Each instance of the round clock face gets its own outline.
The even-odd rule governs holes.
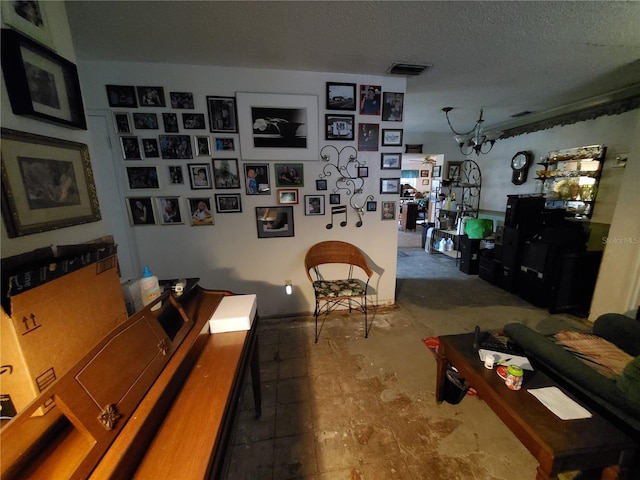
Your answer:
[[[526,155],[522,153],[519,153],[514,156],[512,160],[511,165],[514,170],[520,170],[525,167],[527,163],[527,159]]]

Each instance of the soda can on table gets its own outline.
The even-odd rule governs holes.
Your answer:
[[[521,389],[523,381],[523,369],[516,365],[509,365],[507,369],[507,373],[505,383],[509,389],[513,390],[517,390]]]

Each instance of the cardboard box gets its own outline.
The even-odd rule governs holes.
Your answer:
[[[247,330],[251,328],[252,322],[257,310],[257,297],[254,293],[247,295],[241,295],[225,296],[216,309],[209,321],[210,329],[210,334],[218,333]]]
[[[9,297],[10,311],[3,309],[1,318],[0,363],[3,367],[2,380],[0,392],[4,412],[11,411],[11,405],[18,413],[33,400],[49,385],[72,367],[109,332],[128,317],[117,269],[117,255],[112,255],[32,288]]]

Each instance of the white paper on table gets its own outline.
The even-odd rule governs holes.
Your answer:
[[[495,350],[484,349],[480,348],[478,352],[480,360],[484,362],[485,357],[488,353],[494,355],[494,364],[496,367],[500,365],[515,365],[519,366],[523,369],[532,371],[534,370],[529,360],[526,356],[494,351]]]
[[[562,420],[568,420],[589,418],[593,416],[589,411],[570,398],[557,387],[545,387],[536,389],[529,389],[528,392],[535,396],[538,400]]]

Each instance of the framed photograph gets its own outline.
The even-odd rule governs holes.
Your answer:
[[[156,113],[133,113],[134,125],[136,129],[158,129],[158,119]]]
[[[156,197],[160,221],[160,225],[171,225],[182,224],[184,223],[181,215],[179,203],[179,197],[171,196],[173,197]]]
[[[212,132],[238,133],[236,99],[233,97],[227,97],[207,96],[206,99],[207,102],[210,130]]]
[[[122,85],[106,85],[106,89],[108,101],[110,107],[125,108],[136,108],[138,107],[134,86]]]
[[[123,155],[124,160],[139,160],[142,158],[141,153],[138,137],[136,136],[121,136],[120,139]]]
[[[309,95],[247,93],[237,93],[238,121],[240,137],[240,147],[244,160],[264,160],[277,158],[283,160],[318,160],[319,133],[318,118],[318,96]]]
[[[366,204],[366,211],[368,212],[372,212],[377,211],[377,202],[375,201],[367,201]]]
[[[298,189],[277,189],[277,196],[278,204],[282,205],[283,204],[299,204],[298,197]]]
[[[159,135],[161,156],[164,159],[189,159],[193,158],[191,139],[189,135]]]
[[[231,189],[240,188],[240,180],[238,163],[238,159],[214,159],[213,161],[215,188],[220,189]]]
[[[158,142],[156,138],[149,138],[145,139],[142,139],[142,145],[145,158],[160,158],[160,153],[158,145]]]
[[[208,163],[200,163],[196,164],[189,164],[187,165],[191,187],[191,189],[212,189],[213,187],[211,171],[211,165]]]
[[[210,136],[194,136],[194,143],[196,152],[196,156],[211,156]]]
[[[246,194],[248,195],[265,194],[270,194],[271,190],[269,176],[269,164],[261,164],[245,163],[244,166]]]
[[[400,170],[402,162],[402,153],[381,153],[381,170]]]
[[[166,105],[165,96],[163,87],[155,86],[136,86],[138,101],[140,107],[165,107]]]
[[[335,205],[340,204],[341,199],[340,194],[336,194],[338,193],[334,194],[330,194],[329,198],[330,202],[328,202],[332,205]]]
[[[429,170],[420,170],[420,177],[429,177]]]
[[[42,1],[35,0],[31,1],[2,1],[2,21],[6,24],[18,30],[32,39],[50,48],[53,48],[50,26],[46,12],[46,2]]]
[[[206,129],[205,115],[198,113],[183,113],[182,116],[184,129]]]
[[[154,211],[151,197],[127,197],[126,201],[129,217],[130,225],[136,226],[141,225],[154,225],[156,224]]]
[[[385,121],[394,121],[401,122],[403,119],[403,113],[404,93],[384,92],[383,97],[382,120]]]
[[[422,185],[427,186],[429,185],[429,179],[422,179]]]
[[[382,89],[380,85],[360,85],[360,115],[381,115],[381,95]]]
[[[156,166],[137,166],[135,167],[126,167],[127,176],[130,189],[159,189],[159,184]]]
[[[400,194],[400,178],[381,178],[380,181],[380,194]]]
[[[376,123],[359,123],[358,128],[358,151],[378,151],[379,137],[379,132],[380,126]]]
[[[401,146],[403,141],[403,129],[382,129],[382,146]]]
[[[77,69],[73,63],[13,30],[1,29],[1,62],[6,87],[13,113],[17,115],[22,115],[39,120],[53,122],[64,126],[86,130],[86,122]]]
[[[2,156],[2,214],[9,237],[22,236],[101,220],[99,205],[90,160],[88,147],[84,144],[1,128]]]
[[[325,195],[305,195],[304,199],[305,209],[305,215],[309,216],[318,215],[325,215]]]
[[[216,209],[218,213],[233,213],[242,211],[241,204],[241,198],[240,194],[215,194],[216,205]]]
[[[320,179],[316,180],[316,190],[320,191],[324,191],[327,190],[327,181],[323,179]]]
[[[449,161],[446,163],[445,176],[445,180],[455,181],[459,180],[460,168],[459,168],[463,161]]]
[[[216,147],[216,151],[235,151],[235,143],[233,138],[220,138],[216,137],[215,141]]]
[[[381,220],[396,220],[396,201],[381,201]]]
[[[435,178],[437,178],[441,176],[441,166],[438,165],[433,167],[432,176]]]
[[[290,186],[303,187],[304,183],[303,164],[299,163],[275,163],[274,167],[276,175],[276,187],[285,187]]]
[[[195,198],[187,198],[187,205],[189,210],[192,226],[214,225],[214,218],[211,205],[211,199],[206,197],[199,197]]]
[[[368,167],[358,167],[358,177],[363,178],[369,177],[368,176],[369,171]]]
[[[114,115],[114,122],[116,133],[121,134],[132,134],[131,126],[130,117],[129,113],[122,113],[114,112],[113,117]]]
[[[173,185],[179,185],[184,184],[183,171],[181,165],[172,165],[168,166],[169,176],[169,183]]]
[[[179,133],[179,128],[178,123],[177,114],[173,113],[162,113],[164,129],[166,133]]]
[[[333,110],[356,111],[356,83],[346,83],[326,82],[326,110]]]
[[[258,238],[294,237],[294,229],[293,206],[274,206],[272,207],[256,207],[256,221]]]
[[[170,100],[171,108],[178,109],[194,109],[194,103],[193,94],[190,92],[170,92]]]
[[[325,140],[354,140],[354,115],[343,115],[327,114],[325,117]]]

